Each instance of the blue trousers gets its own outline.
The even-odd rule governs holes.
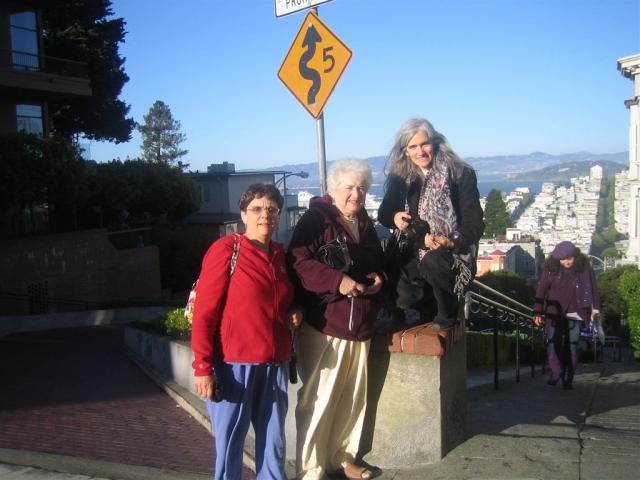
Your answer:
[[[242,476],[244,442],[250,425],[254,427],[255,435],[256,472],[258,480],[286,480],[284,465],[286,457],[286,446],[284,425],[288,406],[287,388],[288,384],[288,364],[244,364],[218,362],[214,367],[216,378],[222,388],[222,401],[218,402],[206,401],[214,433],[216,450],[215,480],[240,480]]]

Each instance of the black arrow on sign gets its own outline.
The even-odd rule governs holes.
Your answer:
[[[308,92],[307,103],[311,105],[315,104],[315,98],[320,88],[321,82],[321,77],[317,70],[308,67],[307,64],[314,56],[316,51],[316,43],[323,41],[312,23],[307,31],[304,39],[302,45],[308,47],[304,54],[300,57],[299,66],[299,71],[302,77],[313,82]]]

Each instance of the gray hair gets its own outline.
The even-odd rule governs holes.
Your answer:
[[[409,182],[421,174],[420,170],[415,166],[406,153],[406,148],[409,142],[418,132],[423,131],[427,136],[433,147],[434,153],[434,162],[446,162],[448,165],[454,180],[458,180],[464,167],[468,165],[455,153],[447,142],[446,137],[437,131],[429,121],[423,118],[409,118],[400,128],[396,134],[394,144],[389,154],[385,168],[385,172],[387,176],[386,185],[388,186],[390,176],[396,176],[402,178]]]
[[[327,188],[329,193],[333,192],[341,185],[343,176],[348,173],[353,173],[360,177],[364,187],[369,190],[373,182],[373,178],[371,169],[368,163],[361,159],[355,158],[345,158],[334,161],[329,168],[327,175]]]

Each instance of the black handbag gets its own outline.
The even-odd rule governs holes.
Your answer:
[[[340,232],[335,239],[321,246],[315,253],[314,258],[319,261],[334,269],[340,270],[344,272],[348,271],[352,264],[352,260],[348,248],[345,234],[344,232]]]
[[[314,254],[314,258],[332,268],[347,273],[353,263],[350,255],[344,231],[340,231],[336,238],[321,246]],[[321,303],[331,303],[341,298],[343,295],[332,293],[320,293],[316,295],[321,299]]]

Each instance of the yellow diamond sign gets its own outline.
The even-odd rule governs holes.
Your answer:
[[[322,112],[323,108],[352,56],[352,52],[313,12],[309,12],[305,18],[298,33],[287,54],[278,72],[279,78],[314,118],[318,118]]]

